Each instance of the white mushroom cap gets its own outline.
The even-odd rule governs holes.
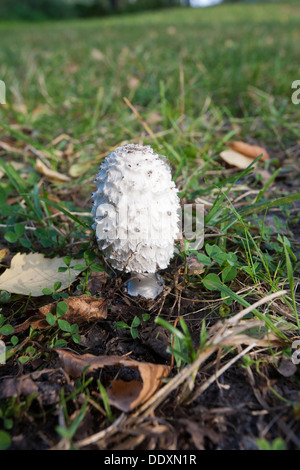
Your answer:
[[[150,146],[144,146],[129,144],[117,148],[107,156],[101,165],[95,182],[98,190],[93,194],[93,205],[92,212],[95,221],[94,226],[99,247],[113,268],[127,272],[144,273],[154,273],[159,269],[165,269],[174,253],[174,242],[179,236],[179,219],[180,203],[175,185],[172,180],[170,168],[165,158],[156,154]]]

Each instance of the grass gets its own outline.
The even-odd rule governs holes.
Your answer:
[[[299,77],[299,6],[292,2],[274,4],[226,5],[205,9],[177,9],[102,19],[34,24],[0,24],[0,79],[6,83],[6,106],[0,105],[0,263],[3,270],[18,251],[36,252],[65,257],[66,270],[76,267],[76,258],[85,259],[86,264],[78,285],[59,295],[57,284],[39,300],[1,291],[1,332],[9,349],[3,376],[14,376],[21,364],[25,374],[44,370],[56,398],[49,404],[44,396],[43,413],[52,417],[44,431],[48,444],[39,434],[41,412],[34,393],[0,400],[1,448],[17,448],[16,433],[20,428],[26,447],[84,448],[98,444],[102,448],[114,448],[117,439],[122,448],[146,447],[152,438],[155,448],[244,448],[251,445],[261,448],[299,448],[299,394],[299,368],[285,379],[279,366],[286,360],[291,365],[292,341],[299,336],[299,202],[298,167],[300,131],[299,106],[293,105],[291,83]],[[127,298],[122,287],[123,278],[114,276],[97,250],[90,217],[93,182],[100,162],[111,149],[124,142],[150,144],[159,152],[168,156],[183,202],[205,202],[205,246],[199,250],[190,249],[187,243],[178,246],[178,253],[164,274],[168,287],[164,297],[150,305]],[[172,376],[163,388],[137,411],[127,417],[111,410],[105,389],[107,376],[86,379],[55,389],[48,371],[55,362],[52,344],[70,347],[79,353],[114,354],[114,340],[118,341],[118,354],[131,354],[138,360],[156,362],[171,361],[160,351],[172,352]],[[90,293],[108,300],[108,320],[83,325],[65,320],[68,297]],[[272,159],[241,171],[225,165],[219,155],[229,140],[242,140],[266,147]],[[59,300],[57,310],[47,315],[50,332],[48,336],[38,329],[18,330],[18,325],[36,313],[40,305]],[[182,430],[182,415],[194,422],[197,406],[204,407],[207,418],[200,417],[193,423],[201,429],[211,429],[203,441],[195,441],[192,430]],[[222,415],[225,424],[240,431],[227,433],[216,428],[213,420],[228,406],[233,416]],[[165,440],[148,425],[154,409],[166,427]],[[92,289],[97,275],[102,276],[105,265],[109,280],[93,294]],[[159,350],[157,325],[171,336]],[[34,422],[35,443],[26,436],[27,422]],[[240,386],[241,393],[227,392],[220,378],[223,374],[232,390]],[[258,427],[255,413],[265,415],[263,431]],[[236,402],[242,407],[243,423],[235,414]],[[144,430],[144,440],[136,439],[136,427]],[[242,394],[248,394],[258,405],[246,402]],[[101,338],[100,343],[91,338],[95,330]],[[94,436],[88,430],[88,420],[92,420]],[[41,175],[37,161],[46,166]],[[58,172],[59,176],[50,175],[49,170]],[[276,418],[279,408],[282,419]]]

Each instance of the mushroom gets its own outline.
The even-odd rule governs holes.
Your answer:
[[[163,291],[163,279],[157,274],[157,270],[167,268],[174,253],[175,240],[179,237],[180,202],[166,157],[156,154],[151,147],[132,144],[128,144],[116,148],[107,156],[101,165],[95,181],[97,189],[92,195],[93,203],[92,214],[94,218],[94,228],[99,247],[112,267],[132,274],[127,284],[127,293],[134,297],[141,296],[147,299],[154,299]]]

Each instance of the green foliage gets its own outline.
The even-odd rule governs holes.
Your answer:
[[[4,430],[0,430],[0,450],[7,450],[10,446],[11,442],[11,438],[9,433],[8,432]]]
[[[282,450],[286,450],[286,445],[284,441],[280,438],[276,438],[271,442],[267,441],[266,439],[260,438],[255,440],[259,449],[264,451],[269,450],[275,451]]]
[[[68,311],[68,304],[64,301],[59,301],[56,306],[56,313],[55,315],[50,312],[47,313],[46,318],[47,323],[52,327],[56,327],[54,329],[54,333],[52,341],[52,347],[61,347],[66,346],[69,339],[70,339],[75,343],[80,343],[81,339],[80,335],[78,333],[79,327],[77,323],[71,324],[66,320],[62,318]],[[62,337],[58,338],[57,337],[60,332]]]
[[[104,16],[109,14],[133,12],[137,11],[167,7],[179,4],[176,0],[143,0],[143,2],[131,2],[127,0],[93,0],[87,2],[83,0],[72,1],[64,0],[11,0],[9,3],[4,0],[0,0],[0,15],[2,19],[9,20],[15,20],[38,21],[49,19],[53,19],[57,20],[62,19],[78,17],[85,17]]]
[[[64,272],[68,270],[70,276],[70,270],[72,269],[81,271],[84,277],[81,283],[83,293],[87,293],[87,286],[88,282],[91,272],[104,272],[104,266],[98,263],[95,263],[96,256],[95,252],[90,250],[86,250],[83,254],[84,259],[87,264],[76,263],[78,264],[71,265],[72,257],[68,256],[64,256],[63,260],[67,267],[60,267],[59,270],[60,272]]]
[[[44,295],[51,295],[54,300],[60,300],[58,299],[63,298],[65,299],[69,297],[68,293],[60,292],[56,292],[60,289],[61,285],[61,282],[57,281],[58,282],[55,282],[53,286],[53,290],[52,290],[48,288],[44,288],[42,291]]]
[[[2,19],[16,19],[38,21],[48,19],[58,19],[70,17],[74,17],[76,14],[76,10],[73,5],[66,1],[54,0],[12,0],[9,3],[3,0],[0,0],[0,14]]]
[[[119,321],[115,323],[114,328],[115,329],[129,329],[131,334],[132,338],[135,339],[137,338],[139,333],[138,330],[139,326],[141,325],[141,321],[139,317],[135,316],[132,321],[130,325],[123,321]],[[146,322],[150,319],[150,315],[146,313],[145,313],[143,314],[142,315],[142,322]]]
[[[98,387],[102,398],[104,407],[108,418],[111,423],[114,422],[115,418],[115,417],[111,409],[111,408],[106,390],[105,388],[99,379],[98,378],[97,383]]]
[[[197,351],[194,346],[193,341],[185,320],[181,317],[179,317],[179,321],[180,329],[174,326],[162,318],[158,316],[155,321],[158,325],[162,326],[168,330],[171,334],[171,344],[168,348],[169,352],[174,356],[177,366],[180,370],[184,365],[193,363],[197,355]],[[205,322],[203,322],[202,325],[199,341],[200,348],[204,348],[207,337]]]
[[[87,409],[88,405],[89,393],[87,389],[86,392],[86,398],[82,406],[79,411],[73,419],[70,419],[68,414],[67,403],[70,399],[71,396],[65,398],[64,389],[62,389],[61,398],[61,405],[64,411],[65,426],[56,426],[56,431],[61,437],[65,438],[69,445],[70,450],[74,450],[73,442],[72,441],[75,434],[79,426],[83,420],[85,416]],[[91,380],[87,381],[87,382],[83,383],[80,389],[86,389]],[[76,392],[77,393],[79,392],[79,388]]]
[[[3,314],[0,314],[0,334],[7,336],[13,334],[14,330],[13,326],[8,323],[5,323],[5,318]]]

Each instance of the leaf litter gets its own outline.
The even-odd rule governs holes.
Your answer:
[[[70,323],[75,323],[79,325],[94,322],[100,319],[105,319],[107,316],[107,301],[102,298],[97,298],[87,295],[80,295],[82,296],[69,297],[63,301],[69,306],[63,317],[64,320]],[[39,313],[32,316],[27,319],[22,323],[18,325],[14,328],[14,332],[17,333],[24,331],[31,327],[34,329],[45,329],[50,328],[50,326],[46,319],[48,313],[56,314],[56,310],[58,301],[39,307]]]
[[[261,156],[261,161],[267,161],[270,157],[267,151],[263,147],[256,145],[246,143],[242,141],[234,141],[228,143],[229,149],[223,150],[220,154],[221,158],[229,165],[241,169],[246,169],[253,161],[257,157]],[[254,165],[254,167],[257,167],[257,161]]]
[[[71,270],[60,273],[58,269],[65,266],[63,258],[57,257],[52,259],[44,257],[44,254],[36,253],[18,253],[12,258],[10,267],[0,277],[0,289],[7,292],[35,297],[43,296],[43,288],[53,289],[53,284],[60,281],[61,285],[58,291],[68,288],[76,279],[80,271]]]
[[[161,384],[161,380],[167,376],[171,370],[170,366],[137,361],[127,357],[113,356],[96,356],[89,354],[83,354],[79,355],[65,350],[56,349],[62,363],[63,369],[70,375],[74,377],[79,377],[83,371],[90,372],[106,367],[106,368],[115,366],[128,368],[139,371],[141,381],[136,379],[135,380],[125,381],[121,379],[114,379],[107,390],[108,397],[112,405],[124,412],[129,412],[148,400]]]

